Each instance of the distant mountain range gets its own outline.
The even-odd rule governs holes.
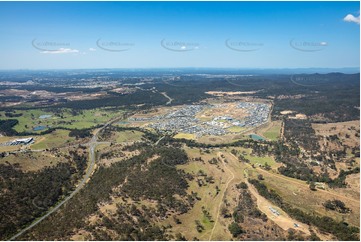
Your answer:
[[[337,73],[353,74],[361,72],[359,67],[331,68],[193,68],[189,68],[108,68],[86,69],[46,69],[32,70],[28,69],[10,70],[0,70],[0,73],[17,72],[23,73],[46,72],[79,72],[83,73],[98,72],[139,73],[143,72],[152,73],[161,73],[172,74],[176,73],[183,74],[221,74],[256,75],[279,74],[311,74],[320,73],[318,74]]]

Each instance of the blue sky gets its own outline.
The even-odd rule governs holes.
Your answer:
[[[259,68],[360,67],[359,13],[360,6],[358,2],[185,2],[28,2],[0,2],[0,69],[44,69],[83,68],[136,68],[181,67]]]

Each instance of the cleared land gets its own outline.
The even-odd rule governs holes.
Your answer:
[[[141,139],[143,136],[145,134],[139,131],[133,130],[127,130],[125,131],[118,132],[115,134],[115,138],[116,142],[120,143],[125,142],[132,142],[141,140]]]
[[[175,234],[179,232],[186,235],[188,239],[195,237],[201,240],[231,240],[232,237],[228,230],[228,226],[232,220],[221,215],[221,210],[225,209],[232,213],[233,208],[237,206],[237,202],[239,198],[239,191],[235,186],[243,181],[247,182],[243,172],[248,166],[240,161],[230,153],[232,148],[226,149],[212,149],[209,153],[196,149],[186,148],[187,153],[191,160],[188,164],[177,167],[193,174],[199,174],[201,170],[203,174],[214,177],[214,184],[207,183],[201,186],[197,184],[196,179],[190,182],[189,192],[196,192],[201,199],[195,205],[188,213],[177,216],[183,224],[178,225],[171,219],[166,220],[163,224],[170,223]],[[271,221],[278,225],[285,231],[291,228],[309,234],[308,226],[294,220],[280,210],[282,212],[280,216],[276,217],[270,212],[269,207],[274,205],[262,197],[251,187],[250,191],[257,201],[258,208],[267,215]],[[254,157],[249,155],[251,149],[241,149],[240,151],[246,153],[253,163],[267,163],[274,165],[271,157]],[[195,220],[199,220],[204,228],[200,234],[196,229]],[[208,161],[215,157],[219,162],[211,165]],[[211,216],[211,220],[204,216],[203,210],[208,211]],[[295,228],[294,223],[298,223],[299,227]],[[272,226],[272,222],[267,222],[268,226]],[[216,185],[219,189],[217,193]],[[246,229],[252,229],[247,227]]]
[[[218,136],[212,135],[208,135],[197,138],[197,141],[201,143],[210,144],[215,144],[228,143],[239,140],[249,138],[247,135],[247,137],[241,134],[226,134],[228,135]]]
[[[269,140],[274,141],[278,140],[280,138],[281,132],[282,121],[276,120],[278,121],[274,121],[268,122],[268,123],[256,128],[250,132],[247,132],[247,134],[254,133]]]
[[[201,171],[208,176],[212,176],[214,179],[214,183],[206,183],[200,187],[195,179],[189,182],[190,186],[188,190],[190,194],[192,191],[197,193],[201,200],[197,202],[191,210],[185,214],[178,216],[183,225],[179,226],[174,223],[173,219],[166,220],[166,223],[170,223],[173,227],[174,233],[180,232],[186,235],[189,240],[195,237],[201,240],[208,240],[212,232],[215,222],[213,221],[217,218],[219,211],[219,205],[223,200],[223,195],[227,186],[226,182],[233,177],[229,170],[225,169],[220,161],[218,165],[212,165],[207,161],[217,156],[217,151],[211,151],[209,154],[202,152],[198,149],[191,149],[187,148],[186,151],[191,160],[197,158],[201,157],[204,162],[200,161],[191,161],[187,164],[178,166],[178,168],[190,173],[196,175]],[[229,240],[231,237],[227,229],[218,231],[218,225],[216,230],[214,231],[214,235],[218,235],[212,239],[222,238],[224,240]],[[201,233],[197,232],[195,220],[199,220],[205,229]],[[203,210],[208,211],[212,219],[210,220],[204,215]],[[205,180],[200,176],[196,176],[200,179]],[[217,186],[219,190],[217,191]]]
[[[53,154],[50,152],[34,152],[29,151],[25,152],[20,152],[12,154],[10,154],[7,156],[0,159],[0,164],[2,164],[9,163],[13,165],[15,164],[19,164],[21,169],[25,171],[36,171],[48,166],[53,166],[60,162],[64,161],[64,157],[58,157]]]
[[[175,135],[174,138],[181,139],[185,139],[194,140],[196,139],[195,134],[179,133]]]
[[[242,119],[248,116],[246,110],[238,108],[238,103],[225,103],[223,104],[218,104],[217,106],[210,108],[208,108],[201,112],[196,115],[196,117],[201,119],[202,120],[211,120],[216,117],[221,116],[226,116],[231,117],[234,119]]]
[[[207,94],[220,97],[225,96],[230,96],[246,94],[254,94],[258,92],[259,91],[253,91],[243,92],[239,91],[235,92],[231,92],[215,91],[207,91],[209,92],[204,92]]]
[[[316,191],[311,191],[308,184],[306,182],[283,176],[272,171],[266,171],[260,168],[253,168],[249,167],[251,177],[256,178],[258,174],[262,174],[265,178],[264,182],[269,188],[274,190],[288,203],[306,212],[332,217],[338,221],[344,220],[352,225],[359,226],[360,214],[360,210],[359,208],[360,204],[359,200],[353,198],[353,197],[342,194],[334,190],[323,190],[319,189]],[[352,209],[352,212],[347,214],[341,214],[337,212],[329,210],[326,210],[322,204],[328,200],[332,200],[334,199],[338,199],[344,202],[346,206]]]
[[[16,117],[11,118],[16,119],[20,122],[13,128],[19,132],[40,132],[47,129],[51,127],[63,127],[73,129],[77,129],[90,128],[95,126],[99,124],[103,124],[112,118],[119,116],[124,112],[122,111],[115,111],[107,109],[93,109],[87,110],[75,111],[68,109],[62,109],[56,113],[44,110],[36,109],[29,110],[17,110],[13,112],[13,114],[22,116]],[[9,119],[6,117],[4,112],[0,112],[0,119]],[[39,130],[35,130],[33,129],[40,126],[44,126]]]
[[[325,150],[342,150],[343,146],[356,147],[360,147],[360,136],[359,138],[360,130],[360,123],[359,119],[354,121],[342,122],[337,123],[319,124],[312,124],[312,128],[315,130],[316,134],[321,137],[319,141],[320,146]],[[336,136],[338,138],[329,140],[330,136]]]
[[[34,144],[30,146],[30,148],[35,150],[48,149],[60,147],[75,140],[75,138],[73,137],[69,137],[69,132],[71,131],[65,130],[55,130],[54,132],[41,136],[36,136],[35,138],[35,142]]]

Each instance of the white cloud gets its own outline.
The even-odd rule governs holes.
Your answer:
[[[359,24],[360,24],[360,16],[356,17],[354,15],[350,14],[347,14],[349,15],[345,16],[343,20],[347,22],[353,22]]]
[[[94,48],[89,48],[89,51],[96,51],[96,49]]]
[[[79,53],[79,50],[67,48],[61,48],[57,50],[53,50],[41,51],[41,53],[48,54],[59,54],[74,53]]]

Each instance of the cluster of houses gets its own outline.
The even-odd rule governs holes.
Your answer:
[[[240,121],[239,122],[237,126],[244,127],[255,127],[267,122],[269,113],[270,111],[270,107],[268,104],[260,103],[245,102],[241,102],[236,106],[239,108],[246,109],[248,112],[249,116],[247,116],[244,120]]]
[[[270,106],[268,104],[247,102],[239,102],[236,107],[240,109],[245,109],[248,114],[248,116],[241,120],[237,120],[230,116],[220,116],[214,117],[212,121],[205,122],[198,119],[195,116],[206,108],[211,108],[218,105],[189,105],[177,110],[167,113],[167,114],[150,117],[130,117],[127,121],[149,121],[154,122],[148,125],[150,127],[160,131],[167,131],[194,134],[198,137],[205,135],[223,135],[228,133],[227,128],[231,126],[248,127],[255,127],[267,122],[270,110]]]
[[[227,132],[221,127],[217,127],[201,121],[195,117],[197,113],[202,111],[210,105],[190,105],[170,113],[160,116],[155,119],[160,121],[149,125],[150,127],[160,131],[165,130],[169,130],[175,132],[180,132],[185,133],[194,134],[198,137],[205,135],[222,135]]]

